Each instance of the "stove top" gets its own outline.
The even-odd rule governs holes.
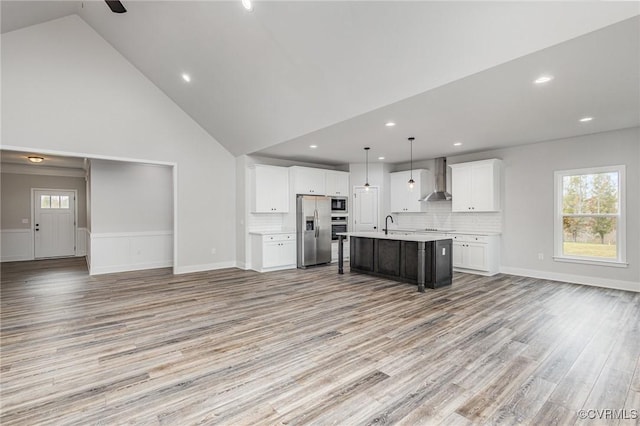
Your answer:
[[[426,228],[420,232],[436,232],[443,233],[454,232],[454,230],[452,229],[447,229],[429,228]]]

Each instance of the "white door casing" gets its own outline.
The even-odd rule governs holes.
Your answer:
[[[32,189],[34,237],[34,255],[35,259],[42,258],[75,256],[76,250],[76,190]]]
[[[378,210],[379,206],[378,201],[379,191],[379,187],[372,187],[356,186],[354,189],[354,201],[353,206],[354,228],[354,232],[367,231],[377,231],[378,223]]]

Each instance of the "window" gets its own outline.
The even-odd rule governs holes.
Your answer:
[[[624,165],[586,169],[559,171],[555,173],[556,214],[555,219],[555,260],[599,264],[606,264],[612,266],[625,266],[625,218]]]
[[[69,202],[69,196],[47,195],[41,195],[40,206],[41,209],[70,209]]]

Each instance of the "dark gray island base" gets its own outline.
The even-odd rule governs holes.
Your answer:
[[[345,236],[350,236],[350,267],[351,271],[373,275],[409,283],[417,284],[420,292],[425,292],[425,287],[436,288],[452,284],[452,239],[434,238],[425,236],[386,235],[376,232],[359,232],[339,234],[338,257],[338,273],[343,274],[343,240]]]

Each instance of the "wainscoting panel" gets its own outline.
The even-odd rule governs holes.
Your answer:
[[[4,262],[15,261],[34,260],[33,235],[31,229],[5,229],[0,231],[0,238],[1,242],[0,253],[0,261]]]
[[[166,267],[173,266],[173,233],[169,231],[158,231],[156,232],[106,233],[99,234],[95,233],[90,233],[90,274],[92,275]]]
[[[77,228],[76,235],[76,256],[81,257],[87,255],[88,237],[89,238],[88,230],[85,228]]]
[[[1,246],[0,257],[0,262],[34,260],[34,245],[32,229],[5,229],[0,231]],[[88,236],[88,232],[86,228],[77,228],[76,233],[76,256],[81,257],[87,255]]]

